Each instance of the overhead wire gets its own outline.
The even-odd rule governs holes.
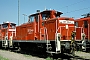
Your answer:
[[[68,5],[64,7],[61,7],[63,8],[61,9],[66,8],[70,6],[72,6],[85,1],[86,0],[81,0],[81,1]]]
[[[90,9],[90,7],[87,7],[75,10],[71,11],[68,10],[68,7],[70,7],[79,3],[86,1],[87,0],[83,0],[79,1],[75,3],[69,5],[62,8],[63,10],[63,8],[67,8],[67,12],[63,13],[65,14],[75,12],[83,10]]]
[[[86,0],[83,0],[79,1],[75,3],[68,5],[64,7],[62,7],[62,9],[65,8],[67,8],[67,12],[64,14],[74,12],[86,9],[88,9],[88,6],[87,8],[77,9],[79,10],[70,11],[69,12],[68,7],[70,7],[79,3],[81,3],[85,1]]]
[[[83,10],[90,9],[90,7],[86,7],[86,8],[79,9],[71,11],[65,13],[63,14],[70,13]]]

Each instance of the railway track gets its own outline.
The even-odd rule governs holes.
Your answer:
[[[90,53],[80,52],[81,51],[77,52],[76,50],[75,55],[76,56],[74,56],[70,54],[56,54],[58,55],[54,54],[53,56],[47,56],[44,54],[37,52],[28,52],[15,50],[9,50],[8,49],[9,53],[11,52],[15,52],[17,55],[19,52],[20,56],[21,54],[30,56],[40,58],[42,58],[42,60],[46,60],[44,59],[48,60],[47,57],[51,58],[49,59],[52,60],[90,60]],[[5,54],[5,51],[7,52],[7,50],[5,50],[4,49],[4,52]],[[0,51],[3,51],[3,50],[1,50]],[[88,56],[87,57],[87,55],[88,55]]]
[[[63,54],[55,55],[52,57],[51,58],[51,59],[56,60],[90,60],[90,54],[89,56],[90,53],[80,52],[78,52],[76,51],[74,56],[70,54]],[[82,57],[82,55],[83,55],[83,56]],[[87,55],[88,55],[88,56],[87,57]]]

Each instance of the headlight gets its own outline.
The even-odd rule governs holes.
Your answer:
[[[68,42],[65,43],[65,48],[68,49],[70,49],[70,43]]]

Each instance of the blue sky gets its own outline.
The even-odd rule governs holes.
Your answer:
[[[20,12],[19,17],[20,15],[19,19],[20,17],[19,21],[20,19],[20,24],[24,23],[24,16],[21,14],[26,14],[27,16],[25,18],[25,22],[29,21],[28,20],[28,16],[33,13],[36,13],[36,9],[37,10],[43,11],[45,8],[46,7],[48,9],[52,9],[63,12],[63,15],[60,16],[73,17],[76,19],[76,18],[80,18],[82,14],[84,14],[90,12],[90,0],[19,0],[19,1],[20,5],[19,3]],[[18,24],[18,0],[0,0],[0,23],[7,21],[14,22],[17,24]]]

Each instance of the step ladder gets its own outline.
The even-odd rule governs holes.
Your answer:
[[[47,48],[46,46],[47,51],[51,51],[52,49],[51,44],[49,43],[46,44]]]
[[[51,54],[54,53],[56,53],[52,51],[52,48],[51,43],[47,42],[46,45],[46,52]],[[47,41],[48,41],[48,40],[47,39]]]
[[[45,35],[46,40],[45,38],[46,42],[46,52],[49,53],[52,51],[52,47],[50,41],[49,42],[48,37],[47,28],[44,29],[46,36]]]
[[[9,48],[13,48],[13,44],[12,41],[9,41]]]
[[[57,54],[61,53],[61,48],[60,37],[60,33],[57,33],[55,43],[56,47],[55,45],[56,50],[54,51],[52,51],[53,46],[52,48],[50,41],[47,40],[47,48],[46,46],[47,50],[48,53],[53,53]]]
[[[49,42],[47,38],[46,42],[47,40],[46,47],[46,52],[52,54],[57,52],[53,51],[52,52],[52,48],[53,48],[50,42],[50,40]]]
[[[8,47],[8,41],[6,40],[2,40],[2,47]]]
[[[10,36],[9,44],[9,48],[13,48],[13,42],[12,39],[13,41],[13,36]]]

